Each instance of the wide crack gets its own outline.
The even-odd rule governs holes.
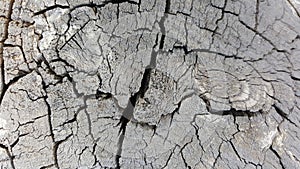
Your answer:
[[[145,68],[141,82],[139,90],[130,97],[127,106],[123,112],[120,120],[118,124],[118,125],[122,125],[120,127],[119,134],[120,134],[118,142],[118,148],[117,153],[115,158],[117,167],[115,168],[119,169],[120,167],[120,160],[122,152],[122,147],[125,136],[126,129],[128,122],[132,119],[133,115],[134,109],[139,98],[143,98],[145,94],[149,87],[149,84],[152,70],[156,68],[156,59],[159,52],[159,51],[163,49],[164,45],[166,32],[164,24],[166,17],[167,17],[170,10],[170,0],[166,0],[166,3],[164,15],[161,19],[160,18],[159,25],[161,33],[161,37],[158,45],[158,36],[160,35],[157,35],[156,40],[151,53],[151,57],[149,65]],[[156,49],[155,49],[159,44],[159,49],[157,52]]]

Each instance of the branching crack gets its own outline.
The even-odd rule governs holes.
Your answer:
[[[2,144],[0,144],[0,148],[1,148],[5,150],[9,158],[12,169],[15,169],[14,158],[14,157],[11,152],[9,147],[6,146]]]
[[[120,168],[120,161],[122,150],[122,145],[125,137],[126,127],[128,123],[132,118],[134,109],[139,98],[143,98],[145,94],[149,87],[150,78],[151,76],[151,72],[156,66],[156,60],[158,53],[159,52],[154,49],[157,47],[158,43],[159,36],[157,35],[155,43],[152,50],[151,55],[150,63],[145,69],[138,92],[134,93],[129,99],[127,106],[123,112],[119,122],[118,125],[122,125],[120,126],[119,135],[120,133],[118,144],[118,148],[117,153],[115,158],[117,167],[115,168]],[[166,33],[164,25],[165,20],[170,9],[170,0],[167,0],[166,3],[165,12],[164,16],[160,19],[159,24],[162,35],[161,36],[159,44],[159,50],[162,50],[164,45],[165,39],[165,35]]]
[[[4,43],[8,37],[8,33],[9,23],[11,20],[12,13],[13,11],[13,7],[15,0],[10,0],[9,4],[7,17],[3,27],[3,37],[0,42],[0,106],[3,99],[5,93],[8,87],[7,83],[6,85],[5,82],[5,68],[3,55],[4,49]]]
[[[284,119],[286,120],[298,128],[298,125],[294,122],[288,118],[288,114],[286,113],[279,107],[274,104],[273,106],[278,114]]]
[[[6,92],[9,88],[10,86],[17,82],[22,78],[29,74],[30,73],[31,73],[31,71],[29,72],[23,72],[18,76],[17,76],[12,79],[6,84],[5,83],[2,89],[2,92],[0,94],[0,106],[2,102]]]

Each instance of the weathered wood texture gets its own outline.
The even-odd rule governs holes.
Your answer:
[[[216,168],[220,169],[233,168],[259,169],[284,168],[300,168],[300,0],[132,0],[0,0],[0,168],[18,169],[121,168],[180,168],[199,169]]]

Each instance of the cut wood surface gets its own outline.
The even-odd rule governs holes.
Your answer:
[[[164,168],[173,169],[233,169],[276,169],[280,168],[293,169],[300,168],[300,0],[126,0],[0,0],[0,169],[88,169],[92,168],[131,169],[135,168],[156,169]]]

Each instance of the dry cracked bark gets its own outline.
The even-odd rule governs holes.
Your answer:
[[[1,0],[0,6],[0,166],[7,169],[30,168],[50,169],[85,168],[228,168],[300,168],[300,2],[296,0],[253,0],[249,1],[235,0],[146,0],[108,0],[102,1],[80,0]]]

